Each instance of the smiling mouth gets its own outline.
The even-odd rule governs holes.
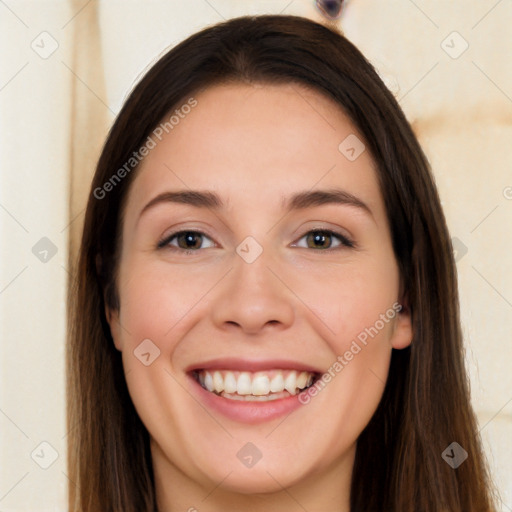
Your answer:
[[[199,369],[192,372],[194,379],[206,390],[217,395],[231,400],[246,401],[268,401],[291,397],[313,385],[318,380],[320,374],[307,371],[287,370],[278,369],[274,370],[253,372],[228,370],[209,370]]]

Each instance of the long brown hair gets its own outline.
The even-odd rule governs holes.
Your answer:
[[[393,351],[385,392],[373,417],[358,439],[350,496],[351,512],[486,512],[494,509],[493,487],[484,458],[475,417],[470,401],[468,377],[464,365],[456,269],[450,238],[431,170],[424,154],[399,105],[370,64],[355,46],[335,30],[301,17],[277,15],[239,17],[199,31],[168,51],[147,73],[130,94],[111,129],[98,162],[88,202],[79,256],[70,292],[69,341],[67,348],[69,504],[69,512],[154,512],[156,507],[148,432],[137,415],[125,383],[120,353],[115,349],[103,307],[119,308],[116,279],[123,207],[135,170],[125,166],[162,119],[199,91],[214,84],[229,82],[262,83],[297,83],[306,85],[334,100],[357,127],[376,162],[378,178],[390,224],[393,247],[400,271],[400,288],[412,316],[414,336],[411,347]],[[455,441],[468,453],[468,458],[455,470],[442,458],[442,452]]]

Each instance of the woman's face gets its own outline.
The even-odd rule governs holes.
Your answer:
[[[333,101],[300,85],[216,85],[195,96],[197,106],[180,110],[179,121],[160,136],[140,167],[129,191],[124,215],[118,284],[120,311],[106,311],[116,347],[121,351],[127,384],[136,409],[149,432],[157,482],[173,478],[189,488],[220,492],[263,493],[344,476],[348,483],[357,438],[376,410],[385,386],[392,348],[408,347],[412,337],[409,313],[399,310],[399,274],[373,161],[356,129]],[[299,391],[325,372],[325,376],[307,391]]]

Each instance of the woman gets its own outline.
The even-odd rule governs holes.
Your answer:
[[[258,16],[233,19],[194,34],[163,56],[132,91],[110,132],[94,175],[85,221],[75,286],[71,289],[70,340],[68,350],[70,511],[90,511],[260,510],[476,512],[494,510],[492,492],[470,399],[463,357],[455,265],[448,230],[428,163],[398,104],[361,53],[340,34],[307,19],[291,16]]]

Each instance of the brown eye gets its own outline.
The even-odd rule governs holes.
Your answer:
[[[190,251],[194,251],[200,249],[204,238],[211,240],[205,234],[198,231],[179,231],[168,236],[158,243],[158,248],[168,247],[172,249]],[[177,244],[171,242],[175,240],[176,238]],[[212,247],[213,243],[209,246]]]
[[[200,238],[200,234],[193,232],[184,232],[177,235],[178,247],[185,249],[196,249],[200,248],[201,242]]]
[[[336,233],[330,230],[312,230],[301,237],[301,240],[306,237],[306,248],[314,248],[324,250],[328,250],[346,247],[354,247],[354,243],[345,236],[339,233]],[[338,244],[333,247],[333,239],[338,239]],[[304,247],[303,245],[299,245],[300,247]]]
[[[329,248],[332,243],[331,237],[330,233],[321,231],[314,231],[316,232],[311,232],[307,235],[308,247],[315,248]]]

